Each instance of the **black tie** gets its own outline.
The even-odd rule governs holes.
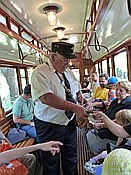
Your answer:
[[[62,73],[64,80],[65,86],[66,100],[71,102],[76,103],[76,102],[71,93],[71,91],[69,82],[64,73]],[[73,112],[71,111],[65,111],[65,113],[69,120],[70,118],[71,120],[72,115],[73,117]]]

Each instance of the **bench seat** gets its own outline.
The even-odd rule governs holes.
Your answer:
[[[0,122],[0,128],[4,135],[7,136],[7,135],[11,128],[15,127],[15,122],[14,124],[13,119],[12,115],[13,114],[9,115],[6,117],[1,119]],[[18,143],[13,145],[15,148],[25,147],[26,146],[30,146],[34,144],[35,142],[36,141],[32,138],[28,138],[30,139],[27,139]]]

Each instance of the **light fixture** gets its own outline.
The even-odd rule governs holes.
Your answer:
[[[60,39],[64,38],[64,33],[65,27],[56,27],[52,30],[55,31],[57,34],[58,39]]]
[[[46,4],[40,7],[40,8],[39,8],[41,12],[41,8],[42,7],[42,9],[45,15],[46,14],[47,15],[49,24],[51,25],[55,25],[57,20],[56,18],[56,14],[60,12],[62,10],[61,6],[57,5],[59,4],[53,3],[50,3]]]

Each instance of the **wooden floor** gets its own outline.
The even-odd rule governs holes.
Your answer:
[[[77,147],[78,163],[78,174],[81,175],[90,175],[90,173],[88,173],[88,172],[84,170],[84,166],[85,162],[89,160],[93,155],[89,149],[86,137],[86,128],[81,128],[83,129],[77,128]]]

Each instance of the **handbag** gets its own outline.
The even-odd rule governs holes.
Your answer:
[[[3,175],[27,175],[28,171],[26,167],[20,162],[16,159],[15,160],[11,160],[11,161],[4,164],[0,166],[0,174]],[[0,144],[0,152],[6,151],[7,150],[11,148],[10,144],[4,141]]]
[[[0,166],[0,174],[3,175],[27,175],[28,171],[26,167],[20,162],[17,160],[13,160],[9,162],[4,164],[5,165]]]
[[[26,137],[26,132],[23,130],[17,128],[13,128],[8,132],[7,139],[12,143],[10,144],[15,144],[22,141],[27,139],[28,138],[30,137]]]

